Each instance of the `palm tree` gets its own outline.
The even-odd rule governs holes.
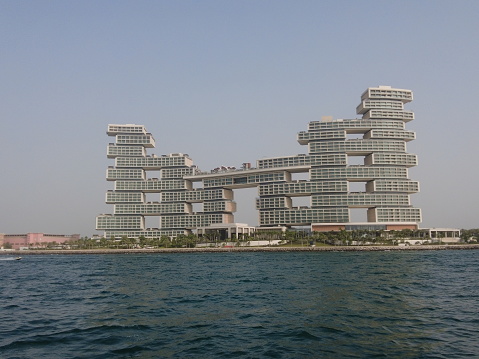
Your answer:
[[[351,239],[351,233],[343,229],[341,229],[338,233],[338,240],[339,240],[341,244],[348,244]]]
[[[327,235],[325,233],[321,232],[315,232],[314,234],[315,240],[321,243],[325,244],[327,239]]]
[[[160,246],[168,248],[171,244],[171,241],[169,237],[165,235],[162,235],[160,238],[159,242]]]
[[[100,247],[104,248],[107,247],[107,242],[106,238],[102,237],[101,239],[100,237]]]
[[[185,236],[185,244],[187,248],[192,248],[196,247],[196,245],[197,237],[193,234],[187,234],[189,235]]]

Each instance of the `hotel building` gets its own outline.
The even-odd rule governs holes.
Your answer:
[[[361,96],[361,102],[356,109],[361,118],[332,120],[329,116],[309,123],[308,130],[299,133],[297,139],[300,144],[308,147],[308,154],[262,159],[253,168],[247,162],[239,169],[222,166],[208,172],[200,171],[187,154],[179,153],[158,156],[147,154],[147,150],[155,146],[155,140],[143,125],[108,125],[107,135],[115,137],[115,142],[108,145],[107,157],[115,160],[115,164],[107,169],[106,180],[114,182],[114,189],[107,192],[106,203],[114,205],[113,213],[97,216],[96,229],[103,230],[106,237],[146,237],[175,236],[211,226],[232,226],[236,209],[234,189],[258,187],[256,206],[259,213],[259,227],[310,226],[312,230],[321,231],[362,228],[392,230],[417,229],[421,218],[421,211],[410,204],[410,195],[419,191],[419,183],[409,178],[408,169],[417,165],[417,156],[406,152],[406,143],[415,139],[415,133],[406,129],[406,124],[415,118],[413,112],[404,109],[404,105],[413,100],[412,91],[384,86],[367,89]],[[351,212],[359,208],[366,213],[366,220],[358,223],[351,222]],[[158,227],[145,229],[145,216],[156,216]],[[293,206],[293,197],[309,197],[309,206]],[[293,180],[295,173],[308,173],[309,180]],[[157,194],[157,201],[146,201],[148,193]],[[195,211],[194,203],[201,203],[201,211]]]

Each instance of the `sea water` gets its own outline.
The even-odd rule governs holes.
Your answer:
[[[478,271],[479,251],[465,251],[320,252],[306,253],[217,253],[86,255],[25,255],[21,261],[0,261],[0,358],[299,358],[452,358],[479,357],[479,276]]]

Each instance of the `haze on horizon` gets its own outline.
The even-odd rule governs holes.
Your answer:
[[[479,2],[471,0],[455,1],[305,1],[266,0],[262,1],[83,1],[0,1],[0,28],[2,32],[0,66],[0,145],[1,190],[0,197],[0,233],[35,232],[90,235],[95,233],[95,216],[101,213],[112,213],[113,206],[105,204],[105,192],[113,186],[105,180],[106,167],[114,162],[106,158],[106,145],[114,139],[106,136],[107,123],[143,123],[156,139],[156,147],[148,154],[188,153],[200,169],[207,171],[221,165],[240,167],[243,162],[255,163],[260,158],[307,153],[307,148],[296,143],[296,133],[307,129],[307,123],[329,115],[335,118],[356,118],[355,109],[365,88],[383,85],[414,90],[414,101],[406,106],[417,118],[406,126],[417,133],[417,140],[408,143],[407,151],[419,155],[419,166],[409,170],[410,178],[420,182],[421,192],[411,196],[412,205],[423,209],[422,227],[478,228],[477,214],[479,166],[477,156],[477,100],[479,93],[479,47],[477,43]],[[239,206],[235,221],[257,225],[257,213],[254,209],[255,190],[234,191]]]

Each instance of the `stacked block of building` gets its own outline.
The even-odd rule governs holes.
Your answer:
[[[141,125],[109,125],[107,135],[115,137],[115,142],[108,145],[107,157],[115,160],[115,165],[107,169],[107,181],[114,181],[114,189],[107,192],[106,202],[114,206],[113,214],[98,215],[96,229],[103,230],[106,237],[158,237],[165,235],[172,237],[193,232],[209,226],[233,226],[235,209],[234,190],[251,187],[259,189],[256,204],[259,216],[259,228],[279,227],[311,226],[312,230],[324,231],[346,229],[416,229],[421,221],[421,211],[410,204],[410,195],[419,191],[419,183],[409,178],[408,169],[417,165],[417,155],[407,153],[406,143],[415,139],[415,133],[406,129],[406,124],[414,118],[414,114],[403,106],[413,100],[413,91],[382,86],[376,88],[369,88],[361,95],[361,102],[356,110],[362,118],[334,120],[328,117],[309,123],[308,130],[298,133],[297,141],[308,148],[307,154],[270,158],[258,160],[255,168],[245,162],[239,169],[221,166],[208,172],[200,171],[187,154],[179,153],[157,156],[146,152],[156,145],[153,136]],[[351,222],[351,209],[362,208],[367,211],[367,221],[359,223]],[[309,206],[293,206],[293,197],[309,197]],[[145,216],[157,216],[157,228],[145,228]],[[308,173],[308,180],[293,180],[294,173]],[[157,201],[146,201],[147,193],[158,194]],[[195,211],[195,203],[201,203],[201,211]]]

